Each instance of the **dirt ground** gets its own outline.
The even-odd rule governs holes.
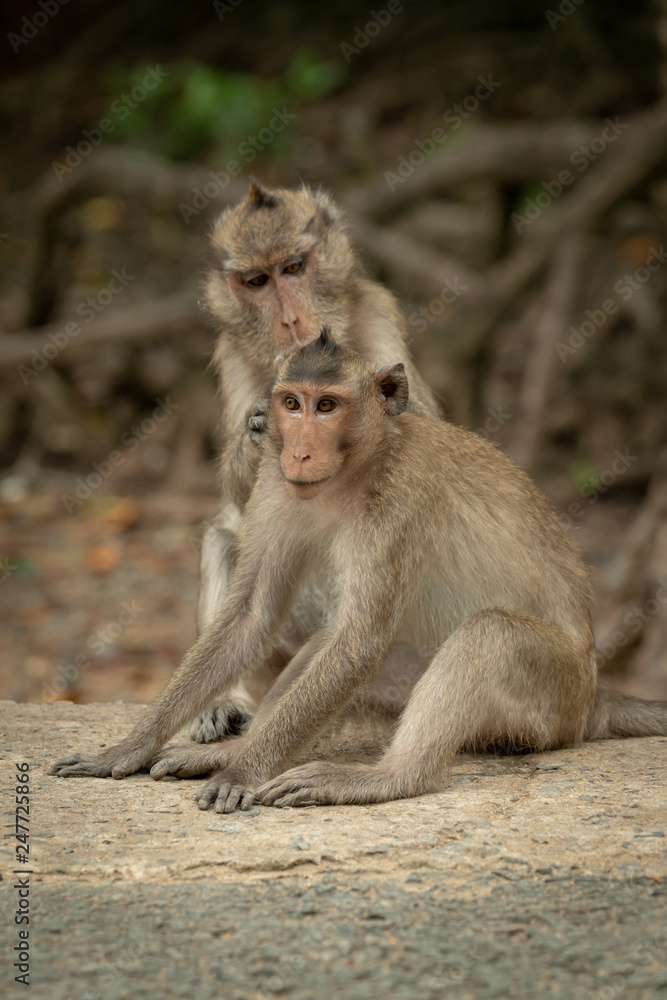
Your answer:
[[[0,506],[0,524],[5,541],[7,578],[0,585],[5,651],[0,668],[0,691],[15,700],[150,701],[169,677],[195,634],[198,554],[203,522],[214,510],[214,495],[184,496],[173,494],[93,498],[69,515],[65,511],[58,491],[27,498],[18,504]]]

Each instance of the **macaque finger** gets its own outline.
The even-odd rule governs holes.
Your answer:
[[[251,441],[256,445],[261,445],[265,440],[268,421],[269,400],[262,400],[253,406],[248,417],[248,428]]]
[[[86,756],[80,753],[76,753],[62,758],[53,764],[49,769],[47,773],[50,775],[58,775],[62,769],[76,764]]]
[[[205,811],[216,800],[220,789],[219,782],[212,780],[206,784],[202,790],[195,794],[199,808]]]
[[[245,811],[251,808],[255,801],[255,792],[251,790],[246,790],[243,795],[240,805],[241,811]]]
[[[304,789],[299,790],[299,791],[285,795],[275,800],[272,805],[277,808],[286,808],[296,806],[316,805],[321,804],[313,795],[312,790]]]
[[[214,811],[219,814],[227,812],[226,806],[228,797],[232,790],[232,786],[228,784],[224,784],[219,787],[214,804]]]
[[[234,811],[238,805],[244,793],[245,789],[238,786],[232,786],[229,790],[226,801],[222,809],[218,808],[221,804],[221,799],[220,795],[216,804],[216,811],[222,811],[226,813],[230,813]]]
[[[70,766],[60,767],[58,771],[51,772],[62,778],[71,777],[107,777],[111,775],[111,768],[108,766],[101,766],[93,760],[87,761],[81,761]]]

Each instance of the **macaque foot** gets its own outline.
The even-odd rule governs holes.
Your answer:
[[[385,801],[404,796],[389,776],[381,771],[377,765],[361,764],[339,764],[334,762],[316,761],[289,770],[265,783],[257,790],[256,797],[261,804],[282,807],[313,804],[360,804]]]
[[[218,741],[230,736],[240,735],[246,730],[252,717],[235,706],[232,702],[227,701],[216,704],[209,710],[202,713],[191,722],[188,731],[191,739],[198,743],[210,743]]]
[[[247,420],[250,439],[256,446],[261,446],[266,439],[266,432],[268,421],[268,413],[270,405],[270,400],[266,399],[257,403],[250,409]]]
[[[199,792],[195,795],[200,809],[205,811],[213,803],[215,813],[231,813],[237,808],[243,811],[248,810],[253,804],[255,800],[255,789],[248,787],[249,782],[243,778],[238,770],[230,768],[215,773]]]
[[[154,753],[147,753],[145,748],[137,750],[128,750],[122,743],[110,748],[101,754],[97,755],[82,753],[76,753],[62,758],[49,769],[48,774],[63,777],[72,777],[76,776],[105,778],[111,776],[118,780],[149,766],[154,757]]]
[[[169,775],[181,778],[186,778],[204,774],[227,765],[229,760],[229,753],[220,746],[189,744],[167,746],[162,750],[156,763],[151,767],[150,774],[156,780]]]

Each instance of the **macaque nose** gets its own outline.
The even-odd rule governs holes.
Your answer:
[[[299,324],[299,311],[296,307],[290,296],[283,294],[280,301],[281,311],[281,325],[286,329],[291,331],[296,330]]]
[[[297,445],[293,451],[294,458],[299,462],[304,463],[311,458],[308,448]]]
[[[292,331],[297,329],[299,322],[298,315],[294,312],[291,311],[287,312],[283,312],[282,321],[282,326],[288,330]]]

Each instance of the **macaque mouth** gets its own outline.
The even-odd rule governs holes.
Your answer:
[[[291,485],[300,486],[312,486],[320,484],[325,482],[329,480],[330,476],[327,475],[322,478],[314,480],[302,479],[286,479]]]

